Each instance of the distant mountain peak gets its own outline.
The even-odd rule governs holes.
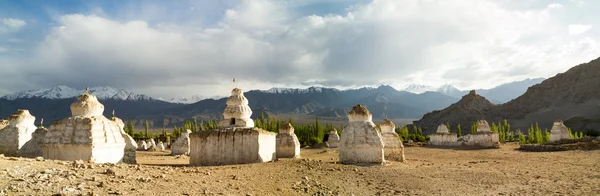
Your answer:
[[[404,88],[404,91],[410,92],[412,93],[419,94],[423,93],[427,91],[435,91],[435,88],[431,86],[416,84],[411,84]]]
[[[82,89],[75,89],[68,86],[62,85],[58,85],[50,88],[48,88],[31,90],[23,91],[3,96],[1,99],[14,100],[22,98],[36,98],[55,99],[59,99],[72,98],[78,96],[86,91]],[[122,89],[112,87],[108,86],[98,86],[89,88],[89,92],[97,97],[102,100],[110,99],[121,100],[150,100],[154,98],[152,98],[146,95],[138,94]]]

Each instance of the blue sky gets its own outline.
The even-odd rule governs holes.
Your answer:
[[[308,0],[286,1],[282,0],[162,1],[155,0],[143,1],[99,1],[16,1],[0,0],[0,61],[1,95],[24,90],[64,85],[80,88],[87,86],[109,85],[161,97],[188,96],[194,94],[209,96],[228,94],[231,78],[236,77],[244,89],[267,89],[273,87],[304,87],[313,85],[346,88],[387,84],[400,88],[412,84],[436,86],[450,84],[462,89],[487,88],[508,82],[537,77],[550,77],[576,65],[597,58],[600,53],[600,12],[600,2],[589,0],[376,0]]]

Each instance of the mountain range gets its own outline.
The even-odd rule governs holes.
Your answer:
[[[524,80],[503,84],[493,88],[489,89],[476,89],[477,93],[485,97],[489,98],[492,103],[498,104],[505,103],[521,95],[526,92],[527,88],[533,85],[538,84],[545,80],[545,78],[529,78]],[[437,88],[430,86],[413,84],[406,87],[404,91],[410,92],[417,93],[417,94],[429,91],[437,92],[453,97],[460,99],[463,96],[469,93],[470,90],[460,90],[453,86],[448,84],[441,86]]]
[[[425,133],[433,133],[438,125],[442,123],[449,123],[454,130],[458,123],[462,125],[463,130],[467,129],[475,120],[484,119],[490,122],[497,122],[507,119],[510,123],[512,128],[520,129],[526,132],[527,127],[537,123],[543,129],[552,127],[553,120],[563,120],[566,125],[577,131],[584,131],[590,129],[600,130],[600,89],[595,85],[600,84],[600,58],[588,62],[575,66],[565,72],[545,80],[528,88],[524,94],[503,104],[494,105],[483,96],[479,95],[474,91],[464,96],[461,100],[442,110],[435,111],[425,114],[420,120],[413,122],[417,126],[422,127]],[[501,88],[510,88],[513,84],[509,84]]]
[[[384,85],[375,88],[365,88],[345,90],[339,90],[334,88],[312,87],[304,89],[274,88],[267,90],[252,90],[244,93],[250,101],[250,105],[254,112],[253,118],[259,116],[262,112],[300,116],[315,116],[345,119],[348,111],[352,106],[359,103],[367,106],[376,119],[381,119],[387,117],[391,119],[418,119],[428,112],[442,109],[459,100],[456,96],[464,91],[450,91],[450,86],[440,87],[441,92],[431,91],[425,91],[418,94],[405,91],[399,91],[390,86]],[[105,115],[109,117],[114,109],[117,116],[126,119],[134,119],[139,126],[146,120],[150,121],[151,126],[170,126],[179,124],[186,120],[196,116],[199,120],[220,119],[225,103],[226,98],[204,98],[196,95],[190,99],[172,99],[167,101],[117,88],[104,86],[90,88],[89,92],[97,96],[105,106]],[[28,109],[38,118],[45,118],[47,123],[70,115],[69,106],[75,97],[85,91],[65,86],[58,86],[50,88],[24,91],[0,97],[0,116],[8,116],[18,109]],[[519,88],[528,88],[518,84],[529,85],[529,80],[510,84]],[[505,90],[507,95],[514,94],[514,89]],[[490,93],[497,90],[489,89]]]

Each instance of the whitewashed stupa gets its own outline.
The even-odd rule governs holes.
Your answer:
[[[219,127],[223,128],[230,127],[254,127],[254,122],[251,118],[252,112],[251,108],[248,105],[248,101],[244,95],[241,89],[235,88],[232,91],[231,95],[226,102],[227,106],[224,111],[223,114],[224,119],[219,123]]]
[[[384,119],[380,126],[381,133],[382,139],[384,146],[384,151],[386,158],[388,157],[392,157],[399,156],[399,161],[404,162],[405,162],[404,150],[404,146],[401,139],[397,133],[395,131],[395,124],[391,121],[388,119]]]
[[[463,145],[469,146],[472,147],[481,147],[486,148],[499,147],[499,134],[491,131],[490,127],[487,121],[485,120],[479,120],[478,122],[477,131],[476,133],[470,134],[463,137],[464,139]]]
[[[342,132],[339,150],[339,158],[341,163],[348,164],[382,164],[385,162],[384,155],[384,145],[382,139],[381,133],[377,130],[376,126],[372,121],[372,115],[367,109],[367,108],[361,105],[355,105],[348,114],[349,123]]]
[[[254,128],[254,124],[250,116],[253,113],[248,105],[248,100],[245,98],[241,89],[234,88],[230,96],[227,100],[227,106],[223,113],[224,119],[220,123],[220,128],[213,130],[196,132],[190,134],[190,164],[195,165],[216,165],[239,164],[266,162],[273,161],[276,156],[276,133],[271,132],[258,128]]]
[[[456,146],[461,145],[457,142],[458,140],[457,134],[450,133],[446,125],[442,124],[440,124],[437,129],[436,133],[430,135],[430,141],[431,145],[436,146]]]
[[[570,136],[568,128],[564,125],[562,120],[558,120],[553,123],[553,126],[550,132],[550,141],[556,141],[564,139],[571,139]]]
[[[33,132],[31,140],[30,140],[23,145],[20,151],[19,155],[23,157],[27,157],[31,158],[42,157],[43,155],[43,150],[44,140],[46,135],[48,131],[43,125],[43,120],[42,118],[40,127],[39,127]]]
[[[189,135],[193,132],[188,129],[180,135],[172,145],[171,144],[172,155],[189,155],[190,151],[190,139]]]
[[[300,144],[299,140],[295,134],[293,126],[289,123],[284,125],[279,129],[279,133],[276,137],[276,154],[277,158],[300,158]]]
[[[72,116],[67,118],[56,121],[52,124],[44,140],[43,157],[47,159],[66,160],[72,161],[77,160],[89,161],[97,163],[117,163],[123,161],[127,144],[125,143],[133,141],[125,139],[123,130],[124,124],[120,119],[114,117],[110,119],[103,116],[104,107],[98,100],[96,96],[89,94],[86,89],[86,93],[78,96],[76,100],[70,107]]]
[[[339,147],[340,137],[338,133],[337,129],[333,128],[329,133],[327,142],[330,149],[331,148],[337,148]]]
[[[27,142],[32,139],[32,133],[38,128],[34,125],[35,117],[30,114],[28,110],[17,110],[14,114],[10,115],[8,119],[8,126],[4,127],[4,129],[0,130],[0,154],[3,154],[7,156],[20,156],[20,151],[23,146]]]

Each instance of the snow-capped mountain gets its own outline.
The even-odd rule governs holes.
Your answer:
[[[197,95],[193,95],[188,98],[189,97],[178,97],[167,99],[160,99],[167,102],[174,103],[189,104],[198,102],[202,100],[208,99],[212,99],[217,100],[223,98],[223,96],[204,97],[205,96]]]
[[[447,84],[438,88],[436,91],[449,96],[459,98],[463,96],[466,92],[467,91],[464,91],[460,90],[453,86],[448,84]]]
[[[262,92],[278,94],[300,93],[318,92],[322,92],[322,91],[327,88],[321,87],[310,87],[305,89],[295,88],[287,88],[275,87],[268,90],[262,91]],[[333,89],[336,90],[338,89]]]
[[[403,89],[403,91],[412,92],[410,93],[420,94],[429,91],[436,91],[436,88],[431,86],[415,84],[412,84]]]
[[[85,89],[75,89],[64,85],[61,85],[50,88],[40,89],[23,91],[1,97],[2,99],[13,100],[24,98],[35,98],[58,99],[73,98],[85,92]],[[97,87],[93,87],[89,88],[89,93],[96,95],[99,99],[104,100],[108,99],[123,100],[149,100],[154,99],[146,95],[138,94],[122,89],[106,86],[101,86]]]

